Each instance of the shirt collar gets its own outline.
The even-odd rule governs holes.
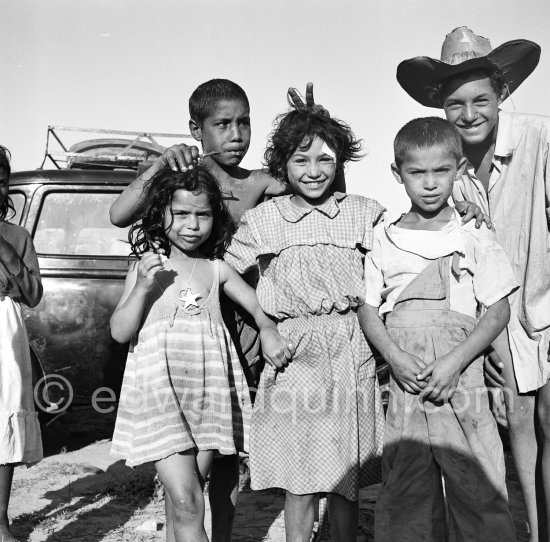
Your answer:
[[[461,232],[462,228],[461,223],[462,219],[455,209],[453,214],[448,222],[439,230],[412,230],[401,228],[395,224],[404,215],[397,213],[387,213],[384,219],[384,228],[387,236],[392,243],[400,249],[420,256],[429,259],[434,259],[457,252],[465,255],[465,244]]]
[[[339,202],[346,198],[346,193],[335,192],[330,198],[319,207],[303,208],[296,205],[291,201],[292,195],[283,196],[274,198],[273,201],[283,218],[289,222],[297,222],[307,215],[316,210],[332,219],[336,217],[340,211]]]

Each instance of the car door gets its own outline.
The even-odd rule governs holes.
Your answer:
[[[44,289],[43,298],[37,307],[26,312],[26,322],[31,346],[39,358],[46,374],[50,376],[49,396],[54,403],[66,402],[71,393],[71,403],[89,403],[95,390],[107,386],[118,392],[121,380],[127,347],[116,344],[110,336],[109,319],[120,297],[128,266],[129,246],[127,242],[127,230],[110,225],[108,209],[124,187],[87,184],[47,184],[36,189],[29,207],[25,223],[32,235],[39,260]]]

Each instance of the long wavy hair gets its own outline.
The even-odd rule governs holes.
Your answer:
[[[358,161],[361,157],[361,140],[357,139],[349,126],[342,121],[324,115],[320,113],[305,109],[306,110],[294,110],[278,116],[274,123],[275,127],[270,137],[264,156],[264,162],[268,169],[270,175],[285,183],[288,183],[287,163],[299,146],[301,150],[308,150],[316,136],[322,139],[336,155],[337,171],[341,171],[345,163],[349,161]]]
[[[166,256],[170,255],[171,247],[167,234],[173,222],[173,216],[168,226],[165,230],[165,216],[168,211],[171,215],[171,204],[174,193],[178,190],[186,190],[196,194],[206,194],[212,210],[213,218],[212,230],[207,241],[200,246],[199,250],[206,256],[212,259],[221,258],[225,252],[235,228],[233,221],[223,201],[222,193],[214,177],[203,166],[197,165],[191,171],[184,172],[162,171],[148,181],[144,189],[147,195],[147,201],[145,209],[140,221],[134,224],[129,231],[128,237],[131,247],[132,253],[139,258],[143,253],[160,248],[164,249]]]
[[[7,172],[8,180],[11,173],[11,166],[10,162],[11,158],[11,154],[9,150],[4,146],[0,145],[0,170]],[[16,214],[12,199],[7,195],[0,207],[0,219],[13,218]]]

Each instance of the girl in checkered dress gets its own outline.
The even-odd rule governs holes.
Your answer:
[[[141,221],[130,230],[132,251],[139,261],[130,267],[122,297],[111,319],[112,336],[119,342],[132,341],[124,376],[111,454],[124,459],[130,467],[152,461],[166,490],[167,540],[205,542],[203,485],[215,455],[231,456],[247,448],[247,430],[250,405],[249,393],[239,360],[221,316],[219,301],[219,289],[253,315],[259,328],[264,356],[276,362],[285,355],[286,343],[279,335],[275,325],[260,309],[255,293],[220,257],[226,246],[232,223],[215,180],[201,165],[186,173],[162,172],[152,179],[148,187],[148,202]]]
[[[287,540],[308,540],[313,528],[315,494],[330,493],[329,517],[334,541],[348,541],[357,538],[358,489],[379,480],[383,431],[383,411],[375,373],[375,363],[357,320],[356,309],[364,303],[363,260],[372,243],[373,227],[384,210],[376,201],[359,196],[330,192],[331,185],[345,163],[359,158],[360,144],[344,123],[307,109],[292,111],[280,118],[265,154],[270,173],[289,185],[294,195],[277,197],[245,213],[224,259],[241,274],[257,265],[260,275],[257,293],[262,309],[277,322],[279,331],[293,345],[293,359],[281,359],[285,366],[281,369],[265,364],[252,414],[250,452],[252,489],[278,487],[286,489],[285,520]]]

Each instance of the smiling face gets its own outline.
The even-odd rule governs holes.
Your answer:
[[[498,118],[498,107],[505,97],[497,95],[489,77],[474,72],[457,77],[447,83],[442,99],[442,104],[447,120],[456,127],[462,139],[466,145],[477,145],[491,143],[495,137]]]
[[[210,203],[205,193],[194,193],[180,188],[174,192],[170,206],[166,208],[164,227],[171,245],[186,253],[196,250],[209,238],[213,225],[213,215]]]
[[[424,148],[414,148],[408,151],[400,167],[392,164],[392,170],[398,182],[402,183],[411,201],[411,212],[418,212],[424,216],[428,215],[435,216],[442,210],[448,207],[448,200],[452,192],[454,182],[461,177],[466,162],[463,158],[458,164],[454,154],[447,148],[440,145]]]
[[[334,152],[319,137],[315,137],[308,150],[302,150],[298,147],[287,162],[287,169],[288,181],[297,199],[298,203],[306,207],[312,207],[320,205],[328,199],[330,187],[336,175],[336,160]]]
[[[196,140],[201,141],[204,153],[219,151],[219,155],[215,155],[211,158],[220,165],[226,167],[237,166],[243,159],[249,147],[251,134],[249,106],[241,100],[219,101],[213,110],[199,126],[194,120],[190,120],[190,129],[193,136]]]

